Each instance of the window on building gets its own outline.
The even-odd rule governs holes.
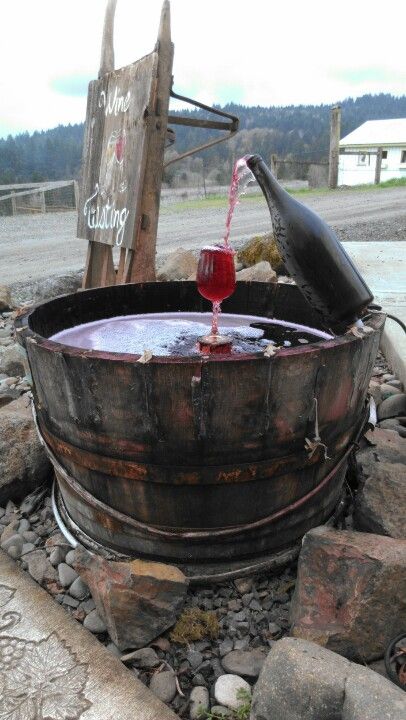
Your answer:
[[[369,164],[369,155],[367,154],[360,153],[358,156],[357,164],[363,166],[365,166]]]
[[[406,165],[406,150],[402,150],[401,153],[401,163],[405,163]]]
[[[386,160],[388,156],[388,152],[387,150],[383,150],[382,153],[382,159],[385,160]]]

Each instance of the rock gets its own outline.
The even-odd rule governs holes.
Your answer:
[[[399,427],[401,427],[398,418],[391,418],[384,420],[380,421],[378,425],[380,429],[385,429],[392,430],[396,432],[397,432]]]
[[[400,720],[405,717],[406,707],[406,696],[401,690],[372,671],[350,662],[342,657],[311,642],[284,637],[273,646],[265,662],[253,693],[250,720],[263,720],[268,717],[274,720],[382,720],[386,718],[393,720]]]
[[[357,461],[362,467],[363,474],[367,477],[372,474],[374,465],[378,462],[384,462],[406,464],[406,444],[404,440],[400,438],[396,432],[375,427],[374,431],[368,431],[365,435],[367,441],[372,445],[357,453]],[[399,418],[399,423],[402,419],[403,418]]]
[[[178,249],[169,254],[166,259],[158,274],[157,279],[163,281],[184,280],[193,275],[195,276],[197,268],[197,260],[192,251],[179,248]]]
[[[75,551],[75,559],[73,565],[88,585],[99,612],[105,622],[112,640],[122,651],[128,648],[142,648],[175,623],[184,603],[188,585],[188,581],[181,571],[175,567],[164,564],[137,560],[129,562],[110,562],[88,552],[79,546]]]
[[[60,584],[65,588],[70,586],[78,577],[76,571],[70,566],[62,562],[58,567],[58,572]]]
[[[23,545],[23,538],[18,534],[14,534],[5,540],[1,542],[1,548],[7,552],[8,552],[9,548],[14,547],[18,549],[18,557],[20,556],[22,551]]]
[[[203,661],[203,656],[201,652],[194,650],[189,650],[186,655],[186,659],[189,663],[191,667],[195,670],[200,666]]]
[[[381,403],[382,399],[381,386],[381,384],[373,380],[371,380],[369,384],[369,391],[375,402],[377,406]]]
[[[406,625],[406,541],[373,534],[335,530],[322,526],[309,531],[304,538],[298,565],[298,577],[291,607],[291,635],[314,641],[349,658],[365,662],[382,657],[390,639],[401,632]]]
[[[220,643],[219,648],[220,657],[223,657],[229,653],[233,650],[233,642],[231,638],[227,637]]]
[[[272,268],[269,262],[265,261],[261,261],[255,265],[244,269],[236,273],[236,280],[265,282],[276,282],[277,276],[275,272]]]
[[[73,548],[71,551],[70,549],[66,555],[65,560],[65,562],[71,566],[75,559],[75,551]]]
[[[24,348],[17,343],[6,346],[0,354],[0,371],[4,372],[8,375],[23,376],[29,371],[27,357]]]
[[[56,581],[58,577],[57,573],[50,563],[46,555],[45,551],[38,549],[28,554],[25,558],[28,564],[28,572],[38,584],[43,585],[50,581]]]
[[[253,579],[250,577],[241,577],[243,578],[238,578],[234,580],[234,584],[238,592],[242,595],[246,594],[250,592],[253,586]]]
[[[17,518],[10,521],[4,529],[1,534],[1,538],[0,543],[1,546],[10,538],[18,534],[19,519]]]
[[[17,283],[13,285],[12,294],[12,299],[15,304],[19,304],[29,301],[36,303],[56,297],[61,295],[73,293],[81,288],[83,271],[67,273],[62,275],[55,275],[38,280],[29,282]]]
[[[0,409],[0,505],[8,499],[19,500],[44,482],[50,474],[50,464],[39,441],[29,404],[25,395]]]
[[[149,647],[145,647],[147,648],[142,648],[122,656],[122,661],[125,662],[131,661],[131,663],[140,668],[150,669],[158,666],[161,661],[154,649]]]
[[[214,695],[217,702],[233,710],[236,710],[244,704],[245,700],[240,697],[240,691],[251,694],[251,687],[244,679],[234,674],[226,674],[220,676],[216,681],[214,689]]]
[[[176,685],[175,675],[172,671],[169,670],[153,675],[149,687],[152,692],[165,703],[169,703],[174,699],[177,690]]]
[[[54,567],[55,567],[64,562],[66,553],[64,548],[59,546],[54,548],[51,552],[49,556],[49,560]]]
[[[402,390],[396,387],[389,384],[383,383],[381,385],[381,393],[382,401],[383,401],[387,398],[392,396],[401,394]]]
[[[0,312],[7,311],[12,309],[12,305],[10,289],[9,287],[4,285],[0,285]]]
[[[200,686],[195,686],[190,695],[190,709],[189,714],[190,720],[202,720],[202,716],[204,717],[205,713],[207,713],[210,707],[209,702],[209,692],[206,687]]]
[[[392,418],[406,413],[406,393],[401,393],[396,395],[389,397],[382,401],[377,410],[378,420],[383,420],[388,418]]]
[[[89,589],[87,585],[83,581],[80,577],[76,577],[69,588],[69,594],[73,597],[79,599],[77,600],[82,600],[86,598],[89,594]],[[69,567],[71,566],[66,566]]]
[[[405,516],[406,500],[406,465],[383,462],[376,462],[370,476],[366,478],[356,496],[354,512],[354,528],[366,532],[385,535],[395,538],[406,538],[406,520]]]
[[[96,609],[88,614],[83,622],[84,627],[93,633],[102,633],[106,631],[106,625],[104,621],[100,616]]]
[[[275,239],[272,233],[261,236],[257,236],[249,240],[237,253],[237,261],[241,263],[244,267],[250,267],[262,261],[267,261],[271,266],[273,270],[280,274],[287,273]]]
[[[231,719],[234,717],[234,713],[228,708],[224,706],[220,705],[213,705],[211,709],[211,713],[214,719],[215,718],[223,718],[226,720]]]
[[[392,377],[388,379],[385,381],[387,385],[389,385],[399,389],[402,391],[404,386],[402,382],[396,378],[392,376]]]
[[[265,660],[265,655],[259,650],[253,649],[255,650],[234,650],[222,658],[221,662],[224,669],[227,673],[253,678],[257,678]]]

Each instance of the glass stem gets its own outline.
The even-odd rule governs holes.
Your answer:
[[[212,325],[211,334],[214,335],[218,335],[218,319],[220,311],[220,302],[214,300],[213,305]]]

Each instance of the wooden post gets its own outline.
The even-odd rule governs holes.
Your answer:
[[[88,288],[107,285],[115,283],[116,277],[113,260],[112,249],[110,246],[94,241],[89,241],[86,263],[82,284],[83,289]],[[101,78],[105,74],[114,70],[114,18],[117,0],[108,0],[105,13],[101,53],[100,67],[98,76]]]
[[[174,50],[174,46],[171,40],[170,11],[169,0],[164,0],[162,9],[157,41],[158,61],[156,88],[155,115],[151,124],[151,130],[148,146],[148,154],[141,201],[141,223],[135,238],[134,249],[129,255],[122,282],[141,282],[152,281],[156,279],[155,266],[156,243],[163,169],[163,158],[167,133],[167,125],[170,93],[172,82],[172,69]]]
[[[16,193],[12,190],[10,194],[11,194],[11,208],[13,217],[15,215],[17,210],[16,205],[16,201],[15,197],[13,197],[15,194]]]
[[[277,178],[277,156],[276,154],[272,154],[271,157],[271,171],[275,178]]]
[[[339,146],[341,117],[341,106],[337,106],[332,108],[331,112],[330,131],[329,171],[328,185],[330,189],[336,188],[338,183]]]
[[[79,187],[78,183],[75,179],[73,182],[73,191],[74,207],[77,211],[79,207]]]
[[[46,204],[45,193],[46,192],[42,191],[40,193],[41,206],[40,211],[45,214],[46,212]]]
[[[382,159],[382,155],[383,149],[384,148],[380,147],[377,150],[376,159],[375,172],[375,176],[374,183],[379,185],[380,181],[381,171]]]

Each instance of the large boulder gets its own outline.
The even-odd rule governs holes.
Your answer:
[[[25,395],[0,408],[0,505],[6,504],[9,499],[16,501],[20,500],[34,489],[39,486],[49,477],[51,470],[49,461],[39,440],[32,415],[29,398]]]
[[[406,695],[389,681],[372,671],[349,661],[334,653],[308,641],[291,638],[283,638],[273,646],[264,664],[253,693],[250,720],[353,720],[403,720],[406,716]]]
[[[355,504],[354,519],[355,528],[363,531],[385,535],[395,538],[406,538],[406,521],[405,517],[406,499],[406,439],[400,437],[397,432],[376,428],[374,432],[368,432],[368,440],[374,443],[360,452],[357,457],[358,465],[362,473],[362,477]]]
[[[13,284],[12,291],[12,297],[14,305],[30,302],[39,303],[61,295],[74,293],[81,287],[83,275],[83,270],[75,272],[70,272],[58,275],[54,275],[29,282],[26,281]]]
[[[286,270],[275,239],[272,232],[261,236],[256,236],[249,240],[237,253],[237,261],[241,263],[245,268],[253,266],[262,261],[266,261],[270,263],[271,267],[279,274],[286,274]]]
[[[236,277],[237,281],[242,280],[247,281],[270,282],[277,282],[277,276],[275,272],[268,261],[261,261],[250,267],[248,267],[236,273]]]
[[[12,344],[0,349],[0,372],[7,374],[5,375],[22,377],[29,373],[29,367],[26,353],[23,347],[16,343]]]
[[[167,256],[156,278],[161,281],[166,281],[185,280],[196,274],[197,266],[197,259],[193,252],[182,248],[178,248]]]
[[[406,540],[398,540],[374,534],[335,530],[322,526],[309,531],[305,536],[299,559],[297,581],[291,608],[291,635],[314,641],[349,658],[363,662],[382,657],[389,640],[406,628]]]
[[[11,295],[9,287],[4,285],[0,285],[0,312],[10,310],[12,306]]]
[[[98,613],[105,623],[112,640],[120,650],[143,647],[175,623],[183,605],[189,581],[178,568],[166,564],[136,560],[129,562],[112,562],[87,552],[84,548],[78,547],[75,551],[73,566],[90,588]]]

